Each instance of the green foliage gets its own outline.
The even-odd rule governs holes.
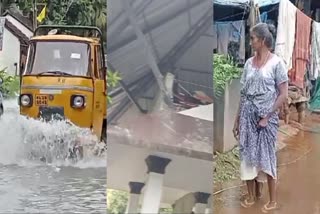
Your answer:
[[[108,189],[107,194],[107,213],[110,214],[121,214],[125,213],[128,201],[129,195],[127,192],[116,190],[112,190]],[[173,209],[171,208],[161,208],[159,211],[160,214],[171,214],[173,213]]]
[[[72,25],[96,26],[100,28],[104,34],[104,38],[106,38],[107,9],[106,0],[38,0],[37,3],[40,4],[47,4],[46,17],[42,24]],[[20,1],[17,3],[20,10],[27,14],[33,14],[33,0],[26,0],[24,1]],[[39,14],[43,7],[39,6],[37,15]]]
[[[19,93],[20,85],[20,81],[19,77],[10,75],[6,73],[6,68],[1,70],[0,71],[0,76],[3,80],[3,84],[1,86],[1,91],[3,92],[3,96],[9,98],[15,97]]]
[[[115,71],[112,71],[108,70],[107,73],[107,86],[108,90],[110,90],[118,85],[118,84],[121,79],[120,74],[119,76],[119,72]],[[111,103],[112,101],[110,97],[108,95],[107,98],[108,103]]]
[[[213,79],[215,95],[216,96],[221,96],[224,92],[226,85],[230,83],[233,79],[236,79],[240,77],[241,73],[241,69],[237,67],[237,65],[233,62],[232,58],[224,56],[225,55],[214,54],[213,57],[213,74],[214,72]]]
[[[172,214],[173,213],[173,209],[171,208],[160,208],[159,214]]]
[[[118,71],[113,72],[113,71],[108,70],[107,73],[108,83],[107,81],[107,86],[112,88],[116,87],[118,83],[121,79],[121,78]]]
[[[112,190],[108,189],[107,194],[107,213],[110,214],[121,214],[125,213],[126,210],[126,206],[128,202],[128,193],[126,192],[116,190]]]
[[[0,3],[1,7],[0,16],[15,3],[16,0],[1,0]]]

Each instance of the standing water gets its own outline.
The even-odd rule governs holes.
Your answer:
[[[40,121],[29,119],[19,115],[19,110],[16,99],[4,102],[5,111],[0,121],[0,213],[106,213],[106,157],[97,157],[89,152],[85,155],[84,159],[75,163],[67,159],[68,151],[77,139],[88,139],[92,143],[98,145],[98,143],[88,130],[81,129],[64,121],[56,121],[49,123],[44,123]]]

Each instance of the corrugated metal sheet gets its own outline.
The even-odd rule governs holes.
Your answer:
[[[212,20],[213,12],[211,0],[192,1],[152,0],[133,0],[129,1],[137,19],[137,21],[154,53],[156,61],[163,75],[168,72],[176,73],[178,77],[178,82],[189,91],[203,91],[212,97],[213,96],[212,73],[212,57],[213,43]],[[108,41],[107,51],[108,57],[108,61],[116,70],[120,72],[123,80],[127,84],[133,83],[140,74],[152,71],[148,64],[148,60],[146,53],[145,45],[138,41],[133,28],[128,21],[123,7],[121,1],[110,1],[108,4],[108,29],[107,33]]]

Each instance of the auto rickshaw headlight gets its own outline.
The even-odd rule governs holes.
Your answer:
[[[20,96],[20,100],[19,101],[21,102],[19,102],[21,106],[25,107],[29,107],[32,106],[32,95],[28,94],[23,94]]]
[[[85,100],[84,96],[78,95],[73,95],[71,98],[71,106],[74,108],[84,108],[85,106]]]

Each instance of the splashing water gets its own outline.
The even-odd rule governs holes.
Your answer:
[[[55,165],[74,166],[81,168],[94,167],[106,167],[106,157],[97,157],[93,154],[102,148],[103,144],[98,141],[97,137],[93,135],[89,129],[80,128],[65,121],[54,120],[49,122],[45,122],[32,119],[27,119],[26,117],[19,115],[19,108],[16,100],[5,100],[4,105],[5,111],[0,120],[0,164],[6,165],[13,164],[24,165],[31,162],[39,162],[39,160],[43,158],[47,163]],[[81,161],[74,163],[67,158],[69,154],[69,150],[75,146],[80,140],[82,146],[84,146],[85,153],[84,157]]]
[[[69,124],[65,121],[54,121],[50,123],[45,123],[40,121],[29,119],[19,115],[19,108],[16,100],[8,100],[4,102],[5,110],[3,117],[0,120],[0,213],[93,213],[105,213],[106,207],[106,157],[98,157],[87,151],[84,159],[75,163],[65,158],[70,146],[71,148],[78,139],[88,142],[88,147],[95,147],[101,145],[89,130],[79,128]],[[40,156],[52,160],[46,163],[39,161]]]

